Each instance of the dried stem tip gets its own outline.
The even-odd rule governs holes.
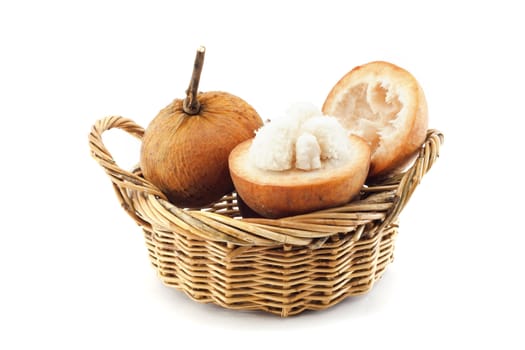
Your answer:
[[[186,97],[183,103],[183,108],[184,112],[191,115],[195,115],[199,113],[200,109],[200,104],[197,98],[198,90],[199,83],[204,61],[205,47],[202,46],[197,49],[191,80],[188,88],[186,91]]]

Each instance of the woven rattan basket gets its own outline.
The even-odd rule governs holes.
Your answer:
[[[122,207],[142,227],[150,260],[164,284],[183,291],[194,300],[205,303],[214,303],[230,309],[261,310],[282,316],[296,315],[306,310],[320,310],[333,306],[348,297],[367,293],[382,275],[393,258],[395,240],[398,230],[398,216],[425,174],[437,159],[444,135],[434,129],[428,131],[426,140],[412,166],[405,171],[381,183],[365,184],[359,198],[344,206],[281,219],[257,219],[241,218],[234,192],[212,205],[200,210],[181,209],[169,203],[158,189],[142,177],[139,167],[129,172],[120,168],[104,145],[101,134],[112,128],[121,129],[140,139],[145,130],[130,119],[114,116],[97,121],[89,136],[90,152],[109,176]]]

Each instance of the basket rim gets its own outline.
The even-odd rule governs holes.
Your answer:
[[[444,140],[444,134],[435,129],[428,129],[425,140],[412,164],[403,171],[375,183],[364,184],[360,198],[341,206],[278,219],[254,218],[242,218],[238,215],[220,213],[223,208],[236,204],[236,193],[232,192],[211,205],[200,209],[186,209],[177,207],[168,201],[166,197],[155,185],[144,179],[137,165],[131,172],[120,168],[104,145],[102,138],[104,132],[113,128],[120,129],[141,140],[145,130],[131,120],[120,116],[110,116],[97,121],[89,134],[89,143],[92,157],[102,166],[112,182],[116,195],[125,211],[142,227],[168,232],[182,232],[208,240],[219,241],[241,246],[270,246],[275,245],[314,246],[327,237],[340,233],[354,233],[360,237],[366,229],[366,235],[376,235],[387,226],[396,222],[399,215],[423,177],[430,169],[439,156],[440,147]]]

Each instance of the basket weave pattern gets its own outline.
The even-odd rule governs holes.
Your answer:
[[[405,171],[380,183],[368,184],[363,187],[359,198],[344,206],[281,219],[241,218],[234,192],[202,210],[188,210],[173,206],[155,186],[143,178],[139,167],[129,171],[120,169],[102,142],[102,133],[117,127],[140,139],[145,130],[131,120],[116,115],[96,121],[89,136],[91,154],[103,168],[111,180],[117,197],[123,208],[143,230],[150,260],[164,284],[183,291],[194,300],[206,303],[211,302],[230,309],[261,310],[282,316],[291,316],[306,310],[320,310],[335,305],[347,297],[367,293],[383,274],[387,266],[393,259],[395,241],[398,230],[398,216],[423,177],[438,157],[443,135],[435,130],[428,130],[426,140],[412,166]]]

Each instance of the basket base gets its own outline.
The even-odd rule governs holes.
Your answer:
[[[386,267],[393,259],[395,241],[398,229],[398,224],[392,224],[373,237],[358,237],[353,233],[333,235],[319,248],[281,246],[267,247],[253,247],[237,246],[227,243],[203,240],[190,234],[144,230],[145,238],[151,262],[164,284],[182,291],[192,299],[202,303],[213,303],[229,309],[242,310],[259,310],[284,317],[295,315],[307,310],[320,310],[328,308],[339,303],[348,297],[366,294],[382,276]]]

